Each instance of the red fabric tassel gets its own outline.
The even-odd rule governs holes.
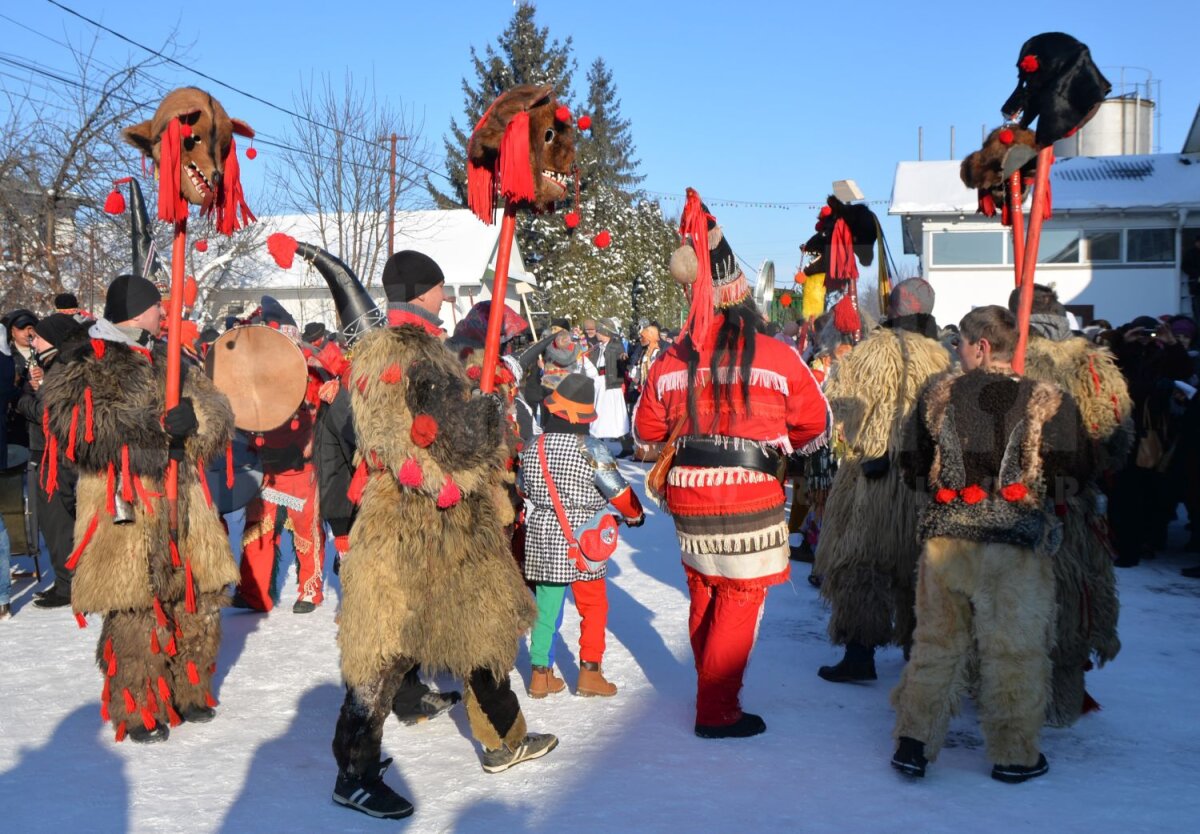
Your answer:
[[[227,445],[226,454],[226,488],[232,490],[234,484],[234,461],[232,445],[231,443]]]
[[[159,599],[155,596],[153,603],[153,606],[157,627],[164,628],[169,624],[163,608]]]
[[[179,119],[170,119],[160,141],[158,218],[172,224],[186,221],[188,214],[188,204],[182,195],[181,186],[182,160],[182,133]]]
[[[188,613],[195,614],[197,610],[195,588],[190,557],[185,562],[185,606]]]
[[[48,460],[48,470],[46,476],[45,487],[48,497],[52,497],[56,490],[58,485],[58,467],[57,463],[58,451],[58,446],[57,437],[47,432],[46,436],[47,440],[46,453]],[[48,408],[46,412],[48,415]]]
[[[836,280],[857,279],[859,275],[853,250],[853,242],[849,227],[844,220],[839,219],[835,222],[831,238],[829,268],[827,278]]]
[[[128,503],[132,503],[135,498],[131,472],[129,448],[127,444],[123,444],[121,448],[121,494],[122,500]]]
[[[116,515],[115,494],[115,468],[114,464],[110,462],[107,466],[106,491],[106,509],[111,518]]]
[[[86,442],[90,444],[94,442],[94,411],[92,390],[89,386],[85,388],[84,396],[85,406],[85,433],[84,438]]]
[[[531,163],[529,114],[525,110],[513,116],[506,127],[499,154],[500,189],[503,196],[510,200],[521,202],[533,200],[535,195],[535,181]]]
[[[133,478],[135,490],[138,497],[142,502],[148,515],[154,515],[154,507],[150,496],[146,490],[140,477],[136,475]],[[206,483],[204,480],[202,483]]]
[[[110,703],[110,682],[106,677],[103,688],[100,714],[103,721],[110,721],[109,701]]]
[[[697,347],[709,346],[712,339],[711,328],[713,317],[713,293],[707,221],[714,218],[705,211],[698,193],[693,188],[687,188],[685,205],[681,218],[679,233],[686,240],[689,236],[698,261],[696,280],[692,283],[689,314],[684,327]]]
[[[143,725],[147,731],[153,731],[157,723],[155,717],[149,709],[143,708],[140,713],[141,715]]]
[[[205,468],[201,462],[197,460],[197,468],[198,480],[200,485],[206,502],[206,506],[211,507],[214,505],[209,487]]]
[[[175,636],[172,634],[165,648],[167,655],[173,657],[177,655],[177,649]]]
[[[115,215],[122,214],[126,208],[126,202],[121,192],[114,186],[113,190],[109,193],[104,204],[104,212]]]
[[[152,654],[160,654],[162,650],[156,629],[152,629],[150,636],[150,647]]]
[[[178,548],[176,543],[172,538],[169,542],[169,550],[173,567],[178,568],[181,566],[181,562]]]
[[[833,311],[834,324],[839,333],[850,334],[858,333],[861,328],[861,320],[848,291],[836,304]]]
[[[91,339],[90,341],[95,355],[98,360],[103,359],[106,349],[106,344],[104,340],[100,339]]]
[[[157,712],[158,708],[158,701],[155,695],[153,687],[148,679],[147,682],[146,700],[147,708],[151,713]]]
[[[347,496],[356,507],[361,503],[362,497],[368,480],[369,474],[368,468],[365,460],[360,462],[355,471],[348,489]]]
[[[68,441],[68,445],[66,453],[67,459],[75,463],[76,457],[75,452],[77,433],[79,418],[79,406],[77,405],[72,407],[72,416],[69,430]]]
[[[79,628],[84,630],[87,626],[87,622],[86,618],[84,614],[80,612],[76,612],[74,616]]]
[[[115,734],[115,741],[119,743],[125,739],[126,735],[126,722],[122,721],[117,726]]]
[[[1011,227],[1013,220],[1011,214],[1010,204],[1006,201],[1001,208],[1001,221],[1002,225]]]
[[[124,705],[127,712],[131,714],[137,711],[137,706],[134,698],[127,687],[122,690],[123,693]]]
[[[205,699],[206,705],[210,708],[214,708],[218,706],[218,703],[212,695],[211,692],[205,692]]]
[[[106,675],[110,678],[114,677],[117,672],[118,668],[117,656],[114,653],[109,655],[107,659],[108,663],[107,664]]]
[[[94,514],[90,521],[82,539],[67,561],[65,567],[69,570],[75,569],[83,552],[89,544],[97,528],[99,519],[98,514]]]
[[[495,193],[495,176],[491,169],[468,161],[467,169],[468,199],[468,206],[479,219],[486,224],[491,226],[494,221]]]
[[[187,676],[189,681],[192,685],[199,685],[200,680],[198,671],[194,661],[188,661],[186,667]]]
[[[168,716],[169,724],[172,728],[178,726],[182,723],[182,719],[172,706],[168,703],[166,706],[166,711]]]
[[[166,679],[160,675],[157,680],[158,692],[161,701],[165,704],[169,704],[171,700],[171,693]]]
[[[220,193],[216,211],[216,225],[218,232],[228,236],[256,219],[246,202],[240,178],[240,168],[236,151],[236,143],[231,136],[229,148],[224,161]]]
[[[103,658],[106,662],[113,656],[112,642],[111,638],[108,638],[105,643],[105,646],[103,652]]]
[[[289,269],[293,265],[298,243],[296,239],[286,234],[277,232],[270,235],[267,239],[267,248],[277,265],[284,269]]]
[[[980,190],[978,200],[978,212],[989,218],[994,216],[996,211],[995,201],[993,195],[988,191],[984,190]]]

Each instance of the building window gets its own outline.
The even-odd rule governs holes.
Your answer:
[[[1128,229],[1127,234],[1127,254],[1126,261],[1132,263],[1154,263],[1175,262],[1175,229]]]
[[[1102,231],[1087,231],[1084,235],[1087,245],[1087,260],[1091,262],[1121,262],[1121,238],[1122,234],[1120,230],[1104,230]]]
[[[1003,231],[990,232],[932,232],[932,265],[939,266],[984,265],[1002,265],[1004,261],[1004,243],[1006,235]]]
[[[1038,264],[1072,264],[1080,262],[1080,232],[1076,230],[1054,229],[1043,229],[1040,236],[1038,255]]]

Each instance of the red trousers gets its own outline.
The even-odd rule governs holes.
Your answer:
[[[323,601],[323,566],[325,534],[318,512],[317,487],[315,466],[308,464],[301,470],[266,475],[263,482],[264,491],[277,491],[303,503],[300,509],[270,500],[270,492],[256,496],[246,508],[246,521],[242,544],[241,577],[238,590],[243,599],[252,607],[261,610],[270,610],[278,599],[275,589],[279,558],[279,542],[285,528],[291,530],[298,567],[298,598],[318,604]]]
[[[767,588],[736,588],[714,582],[698,572],[688,569],[688,582],[691,599],[689,629],[698,678],[696,723],[705,726],[724,726],[735,723],[742,715],[739,698],[744,672],[756,637]]]

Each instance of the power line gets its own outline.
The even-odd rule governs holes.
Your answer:
[[[45,0],[50,4],[79,19],[130,44],[154,55],[171,64],[220,86],[287,115],[368,145],[377,144],[364,137],[349,133],[331,125],[326,124],[286,107],[282,106],[195,69],[160,51],[145,45],[55,0]],[[447,174],[401,154],[397,155],[414,166],[450,181]]]

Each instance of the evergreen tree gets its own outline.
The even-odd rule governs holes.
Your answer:
[[[536,9],[532,2],[521,2],[516,8],[507,28],[499,37],[495,46],[487,45],[482,56],[471,46],[470,53],[476,78],[474,83],[463,77],[462,82],[465,118],[462,123],[452,117],[449,133],[443,138],[446,155],[446,172],[450,183],[444,192],[426,174],[425,183],[439,209],[466,207],[466,146],[475,125],[489,106],[502,92],[517,84],[553,84],[560,100],[569,103],[571,78],[576,67],[570,36],[561,45],[558,40],[550,40],[548,27],[538,28],[534,20]]]
[[[577,161],[581,177],[581,190],[585,195],[588,189],[597,186],[605,186],[621,192],[632,198],[635,194],[635,188],[646,178],[637,171],[640,161],[634,158],[635,150],[629,121],[620,115],[620,102],[611,72],[602,58],[596,58],[588,72],[587,79],[589,83],[587,101],[584,111],[592,120],[588,140],[579,143]]]

